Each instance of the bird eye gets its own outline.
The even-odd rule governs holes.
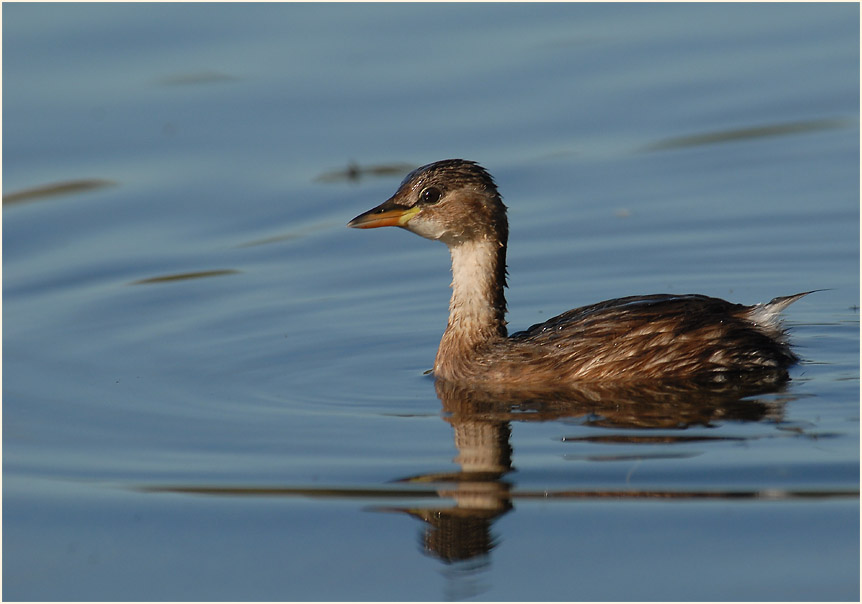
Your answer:
[[[442,194],[440,190],[435,187],[428,187],[421,191],[419,198],[420,202],[424,204],[433,204],[440,200]]]

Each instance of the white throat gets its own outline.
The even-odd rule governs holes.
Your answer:
[[[475,241],[467,241],[450,247],[453,279],[452,284],[453,293],[450,304],[449,328],[466,333],[477,331],[485,331],[488,327],[496,330],[502,317],[497,317],[498,311],[495,307],[495,278],[498,273],[496,265],[498,261],[499,243],[488,239]]]

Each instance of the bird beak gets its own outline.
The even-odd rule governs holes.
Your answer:
[[[356,217],[347,224],[348,227],[365,229],[392,226],[398,226],[402,227],[420,211],[420,208],[416,206],[408,208],[395,204],[391,199],[378,206]]]

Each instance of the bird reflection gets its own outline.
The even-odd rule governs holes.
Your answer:
[[[456,600],[470,598],[484,591],[482,577],[492,566],[492,551],[501,543],[493,528],[497,520],[514,509],[513,503],[526,500],[623,499],[801,499],[858,496],[858,489],[786,490],[772,488],[724,490],[699,489],[611,488],[532,489],[511,479],[517,458],[511,443],[512,422],[557,421],[564,425],[602,427],[592,433],[561,437],[561,442],[622,443],[631,449],[638,445],[669,445],[718,440],[746,440],[747,436],[688,432],[688,428],[717,425],[726,421],[783,423],[787,396],[774,396],[783,389],[772,384],[741,383],[704,386],[692,383],[653,383],[620,385],[584,384],[576,388],[519,390],[467,387],[437,379],[435,386],[445,421],[453,427],[457,470],[399,478],[400,487],[334,487],[172,484],[136,486],[136,491],[213,496],[341,498],[432,502],[426,504],[368,507],[370,511],[405,513],[422,521],[421,551],[443,563],[447,597]],[[656,456],[652,454],[601,457],[605,459],[641,459]]]
[[[509,483],[502,477],[512,470],[509,421],[455,419],[451,416],[446,419],[454,426],[455,442],[459,453],[455,460],[461,467],[460,473],[430,474],[404,479],[409,482],[450,483],[440,491],[440,496],[455,500],[455,507],[427,509],[403,510],[425,522],[427,527],[423,537],[424,550],[446,562],[455,562],[472,559],[489,552],[496,544],[490,533],[491,523],[512,508]]]
[[[576,418],[584,425],[621,429],[671,429],[681,431],[687,427],[712,425],[718,421],[780,421],[783,416],[783,401],[745,398],[777,390],[775,384],[743,383],[705,386],[689,383],[653,383],[618,386],[603,384],[585,384],[578,387],[555,390],[532,389],[528,390],[494,389],[467,387],[437,379],[435,383],[436,392],[442,404],[445,420],[452,425],[458,454],[454,460],[460,467],[459,471],[427,474],[405,478],[400,482],[436,484],[439,497],[454,501],[454,506],[427,508],[389,508],[393,511],[405,512],[425,522],[422,543],[424,552],[450,565],[474,561],[474,573],[489,563],[488,555],[498,542],[491,529],[494,522],[513,508],[512,483],[505,478],[513,469],[513,451],[510,441],[512,421],[542,421]],[[690,442],[692,437],[682,434],[669,436],[665,433],[660,438],[663,443]],[[655,443],[654,439],[639,434],[624,443]],[[601,497],[602,493],[573,493],[569,496]],[[639,496],[637,492],[626,492],[625,496]],[[622,493],[606,493],[605,496],[618,496]],[[652,492],[641,496],[658,496]]]

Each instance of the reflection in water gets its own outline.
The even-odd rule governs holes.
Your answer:
[[[741,382],[722,384],[686,382],[650,382],[613,385],[598,383],[583,384],[576,387],[552,390],[546,389],[469,389],[437,380],[436,390],[445,410],[454,417],[468,417],[474,419],[515,420],[520,421],[583,417],[586,425],[620,428],[681,428],[698,425],[706,426],[720,420],[759,421],[765,419],[779,420],[782,415],[784,404],[743,398],[776,391],[775,383]]]
[[[491,570],[490,557],[486,555],[481,555],[474,558],[453,562],[442,569],[442,573],[446,581],[444,589],[444,600],[449,601],[462,601],[476,596],[488,590],[489,584],[482,580],[484,571]]]
[[[510,483],[501,478],[512,469],[509,422],[503,421],[488,421],[463,418],[454,419],[452,415],[447,419],[455,428],[455,443],[459,453],[455,460],[461,467],[461,472],[427,475],[405,479],[409,482],[447,482],[453,484],[438,491],[441,496],[455,501],[455,506],[429,509],[405,509],[404,511],[424,521],[427,525],[423,540],[425,551],[446,562],[455,562],[474,558],[489,553],[496,543],[490,532],[491,523],[511,509]]]
[[[412,508],[390,509],[407,513],[426,523],[422,540],[425,552],[450,565],[457,563],[463,571],[465,561],[474,560],[471,573],[477,573],[490,564],[490,553],[497,543],[491,528],[494,522],[512,509],[512,484],[503,478],[512,470],[511,421],[541,421],[575,417],[586,418],[586,425],[620,428],[645,428],[678,429],[730,419],[746,421],[777,420],[782,417],[783,403],[741,399],[746,396],[766,392],[766,387],[756,383],[705,388],[690,384],[639,384],[619,386],[592,384],[562,390],[493,390],[469,388],[437,380],[435,386],[448,422],[453,426],[459,472],[421,475],[403,480],[412,483],[448,483],[438,489],[439,496],[454,500],[455,506],[416,509]],[[450,588],[453,592],[463,592],[463,572],[446,574],[458,578]],[[662,442],[675,442],[675,436],[661,436]],[[691,442],[690,438],[679,436],[679,442]]]
[[[396,487],[366,488],[330,488],[169,485],[137,488],[147,492],[167,492],[217,496],[294,496],[329,498],[423,500],[422,506],[371,507],[371,511],[405,513],[424,523],[421,542],[423,552],[445,563],[446,595],[451,599],[467,599],[484,591],[480,577],[492,564],[491,552],[500,541],[491,528],[497,519],[514,509],[513,500],[550,499],[778,499],[858,497],[858,490],[785,491],[773,489],[753,490],[641,490],[625,488],[603,490],[585,489],[531,491],[517,488],[506,477],[513,469],[513,449],[510,442],[511,422],[579,419],[578,424],[620,430],[661,429],[663,433],[652,436],[640,432],[630,436],[615,434],[562,439],[633,444],[673,444],[726,439],[681,433],[688,427],[713,425],[720,421],[782,421],[785,401],[744,398],[776,390],[756,383],[702,387],[695,384],[634,384],[619,386],[592,384],[562,390],[496,391],[461,387],[439,380],[434,384],[444,412],[444,418],[454,429],[458,471],[427,474],[399,479]],[[423,505],[430,498],[440,500],[438,505]]]

